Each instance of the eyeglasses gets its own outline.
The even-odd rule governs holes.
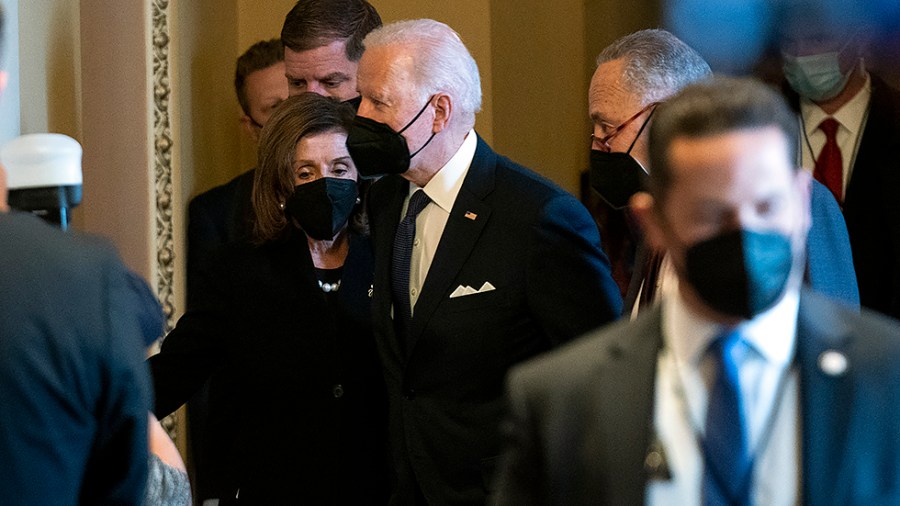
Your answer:
[[[608,135],[601,137],[596,137],[593,133],[590,135],[592,148],[607,152],[611,152],[611,148],[609,142],[624,129],[630,124],[639,118],[643,114],[659,105],[662,102],[653,102],[613,129]],[[645,122],[635,139],[636,140],[646,125],[646,120]]]

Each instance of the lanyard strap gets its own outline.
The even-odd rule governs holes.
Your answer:
[[[728,499],[728,504],[735,506],[749,504],[750,488],[753,472],[757,459],[766,449],[773,433],[776,422],[783,403],[791,370],[790,366],[784,368],[780,375],[777,385],[775,399],[763,426],[763,431],[750,454],[750,461],[747,471],[740,481],[741,485],[736,496],[732,496],[725,485],[726,481],[718,472],[714,466],[710,466],[711,474],[716,485],[719,489]],[[707,457],[709,453],[707,442],[701,430],[691,415],[689,402],[677,362],[673,357],[674,370],[676,378],[675,388],[681,399],[681,406],[683,414],[689,425],[706,466],[708,461]]]

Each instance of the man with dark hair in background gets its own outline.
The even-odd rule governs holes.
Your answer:
[[[188,306],[193,306],[203,294],[199,287],[199,276],[212,260],[214,253],[225,244],[250,237],[253,219],[250,197],[255,171],[251,169],[227,183],[208,190],[191,200],[188,210],[187,286]],[[189,441],[195,496],[201,501],[218,498],[217,490],[223,474],[224,456],[228,451],[232,428],[231,403],[227,395],[218,393],[231,391],[221,383],[227,381],[227,375],[216,375],[187,404]],[[261,129],[277,106],[288,96],[284,72],[283,49],[280,39],[273,39],[255,43],[237,59],[234,84],[237,98],[242,110],[240,122],[245,133],[256,143]]]
[[[197,295],[196,274],[212,253],[226,243],[249,237],[252,218],[250,195],[252,188],[254,171],[251,169],[225,184],[204,192],[190,201],[188,212],[188,300]],[[284,72],[284,52],[280,39],[256,42],[237,59],[234,83],[236,95],[242,110],[240,122],[245,133],[256,143],[260,131],[274,110],[288,95]]]
[[[650,194],[638,193],[631,201],[648,241],[671,256],[679,285],[663,293],[660,304],[630,320],[607,327],[513,370],[507,380],[510,416],[506,429],[509,442],[500,483],[500,505],[673,504],[735,505],[856,504],[896,504],[900,498],[900,328],[895,321],[865,310],[861,313],[802,288],[805,244],[809,222],[809,175],[796,167],[797,121],[778,93],[758,81],[718,78],[690,85],[658,107],[650,132]]]
[[[72,232],[64,232],[31,214],[12,210],[8,204],[6,171],[0,166],[0,407],[0,463],[0,502],[7,504],[52,505],[96,504],[140,504],[146,487],[148,463],[147,417],[151,395],[144,358],[145,316],[161,318],[158,307],[147,307],[141,295],[150,293],[142,281],[129,273],[111,246],[93,238]],[[0,47],[5,37],[3,11],[0,7]],[[0,72],[0,90],[6,83],[6,72]]]

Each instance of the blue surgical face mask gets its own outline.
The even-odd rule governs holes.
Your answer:
[[[787,54],[783,54],[783,69],[786,79],[792,88],[801,96],[816,102],[828,100],[836,96],[844,89],[853,71],[852,67],[845,73],[841,72],[839,61],[840,54],[846,50],[852,38],[838,51],[802,56],[794,56]]]

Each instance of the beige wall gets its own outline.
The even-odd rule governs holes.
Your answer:
[[[521,2],[494,1],[491,13],[494,61],[492,69],[495,85],[495,101],[494,120],[495,149],[544,175],[575,194],[579,172],[586,157],[588,133],[584,103],[586,77],[584,71],[584,8],[582,0],[557,0],[553,2],[532,2],[524,9]]]
[[[79,0],[19,0],[20,41],[21,114],[22,133],[51,132],[63,133],[80,140],[81,129],[80,84],[80,47]]]
[[[148,11],[143,0],[121,0],[113,10],[105,0],[81,0],[81,44],[88,49],[80,61],[81,74],[82,142],[84,150],[83,167],[84,188],[82,205],[83,227],[89,231],[113,237],[121,254],[130,267],[154,283],[156,268],[154,207],[154,175],[151,162],[152,138],[152,124],[149,49],[150,45]]]
[[[81,89],[79,0],[18,0],[20,83],[20,129],[22,134],[47,132],[62,133],[81,141]],[[84,222],[82,208],[76,208],[72,215],[72,225],[82,229]]]
[[[417,17],[431,17],[448,23],[458,31],[478,62],[484,91],[484,107],[477,120],[477,130],[502,153],[539,171],[576,193],[578,172],[587,166],[586,92],[594,57],[604,45],[624,33],[658,24],[658,0],[634,0],[626,10],[615,0],[560,0],[556,1],[459,0],[452,2],[415,2],[407,0],[373,0],[386,22]],[[114,132],[117,122],[146,108],[142,93],[149,91],[128,72],[146,70],[140,58],[146,48],[146,25],[136,28],[135,19],[145,24],[150,0],[122,0],[114,10],[102,0],[28,0],[19,2],[22,132],[59,131],[84,142],[87,100],[98,107],[91,112],[91,127],[97,130],[92,142],[110,152],[102,156],[118,167],[111,173],[96,172],[94,146],[85,145],[85,203],[74,212],[74,225],[113,237],[129,263],[148,276],[150,227],[135,227],[119,206],[136,181],[124,167],[147,154],[133,146],[109,141],[102,132]],[[183,210],[190,197],[236,175],[254,164],[255,150],[238,129],[239,109],[233,91],[234,60],[247,46],[258,40],[277,36],[293,0],[175,0],[170,2],[172,102],[178,194],[175,210]],[[147,141],[149,133],[121,125],[130,142]],[[143,213],[149,190],[134,191],[139,200],[126,205]],[[146,164],[129,168],[145,178]],[[103,78],[81,76],[87,67]],[[144,17],[125,17],[128,11],[142,12]],[[81,56],[85,44],[91,50]],[[183,225],[180,213],[175,218]]]

